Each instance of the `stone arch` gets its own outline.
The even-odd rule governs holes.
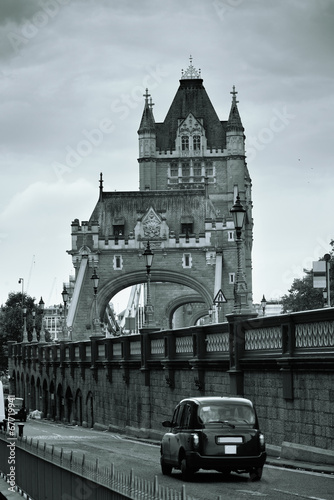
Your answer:
[[[57,388],[56,401],[56,415],[58,419],[58,420],[63,421],[64,417],[64,402],[63,389],[62,384],[59,383]]]
[[[90,390],[87,395],[86,402],[86,420],[85,424],[88,428],[92,428],[94,425],[94,401],[93,394]]]
[[[57,414],[56,401],[55,386],[53,381],[51,381],[50,386],[50,390],[49,388],[50,394],[50,413],[49,415],[52,420],[55,420]]]
[[[71,388],[68,385],[65,395],[64,413],[64,417],[66,421],[71,423],[71,422],[73,418],[73,396]]]
[[[30,411],[33,411],[37,409],[36,406],[36,393],[35,378],[33,374],[31,378],[29,381],[29,393],[28,391],[29,397],[29,405]]]
[[[184,295],[172,300],[167,304],[166,309],[166,316],[168,317],[168,321],[169,329],[172,329],[172,324],[173,316],[176,310],[180,307],[186,304],[191,303],[199,303],[204,302],[199,295],[194,294],[190,294],[188,295]]]
[[[36,384],[35,399],[35,409],[41,411],[42,397],[42,391],[40,378],[38,377]]]
[[[83,397],[82,393],[80,389],[79,388],[76,392],[74,403],[74,419],[77,424],[82,425],[83,423]]]
[[[99,317],[102,321],[104,314],[104,312],[111,298],[120,291],[128,287],[138,284],[146,282],[147,279],[146,270],[139,270],[137,271],[133,271],[116,278],[111,279],[99,288],[97,295],[97,306]],[[207,306],[208,309],[213,301],[213,297],[211,291],[208,290],[205,285],[193,277],[181,272],[177,272],[170,270],[153,269],[150,274],[151,282],[170,282],[186,286],[198,293],[197,302],[203,301]],[[91,307],[91,321],[93,320],[94,308],[94,301],[92,298]]]
[[[44,379],[42,387],[42,407],[41,409],[44,417],[48,417],[49,403],[49,393],[46,379]]]
[[[25,404],[27,405],[26,397],[26,393],[24,379],[24,375],[22,371],[21,376],[20,376],[18,372],[19,380],[19,393],[24,400],[25,400]]]

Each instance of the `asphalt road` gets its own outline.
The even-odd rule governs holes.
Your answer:
[[[133,473],[137,476],[152,481],[157,475],[159,483],[179,491],[184,483],[179,472],[175,470],[171,477],[162,475],[159,461],[160,455],[159,444],[140,441],[106,431],[100,431],[41,420],[28,420],[25,425],[23,431],[24,436],[63,449],[64,453],[72,451],[77,456],[85,454],[87,460],[95,461],[98,457],[100,466],[109,466],[113,463],[116,470],[122,471],[126,473],[133,469]],[[313,500],[334,500],[334,476],[299,470],[291,470],[270,465],[266,465],[263,472],[262,481],[252,483],[246,474],[241,475],[231,474],[229,478],[224,480],[218,472],[198,472],[191,482],[186,482],[186,493],[195,499],[202,500],[217,500],[220,495],[223,499],[236,500],[245,500],[255,497],[264,498],[268,500],[300,500],[304,499]]]

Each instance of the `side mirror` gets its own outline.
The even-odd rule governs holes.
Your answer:
[[[163,421],[162,424],[163,427],[172,427],[172,423],[170,421],[166,420],[167,421]]]

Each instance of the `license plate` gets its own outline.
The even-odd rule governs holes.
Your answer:
[[[220,444],[240,444],[243,442],[243,438],[241,437],[232,437],[222,436],[218,436],[217,439],[217,443]]]
[[[225,454],[235,454],[237,453],[237,449],[236,445],[225,445]]]

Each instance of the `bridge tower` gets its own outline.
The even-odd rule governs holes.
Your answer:
[[[204,87],[201,72],[194,67],[190,58],[190,65],[182,74],[179,87],[163,122],[155,122],[152,99],[147,88],[144,97],[144,108],[138,131],[139,145],[139,192],[104,192],[101,173],[99,198],[89,220],[80,223],[76,218],[72,224],[72,248],[70,252],[76,272],[74,292],[67,318],[67,324],[73,339],[84,339],[95,333],[94,324],[103,323],[105,307],[115,294],[126,287],[147,282],[146,269],[143,255],[148,241],[154,254],[154,260],[150,275],[152,298],[154,305],[153,325],[157,328],[170,328],[172,315],[181,308],[188,311],[184,326],[208,315],[218,294],[227,300],[218,311],[213,310],[212,321],[221,321],[234,309],[234,294],[237,271],[237,251],[235,229],[230,211],[238,194],[246,212],[241,258],[248,293],[245,307],[252,308],[252,265],[251,258],[253,225],[252,212],[251,182],[245,158],[245,135],[238,109],[235,88],[231,92],[232,102],[228,119],[224,122],[219,119]],[[91,277],[95,269],[100,278],[97,296],[93,297]]]

